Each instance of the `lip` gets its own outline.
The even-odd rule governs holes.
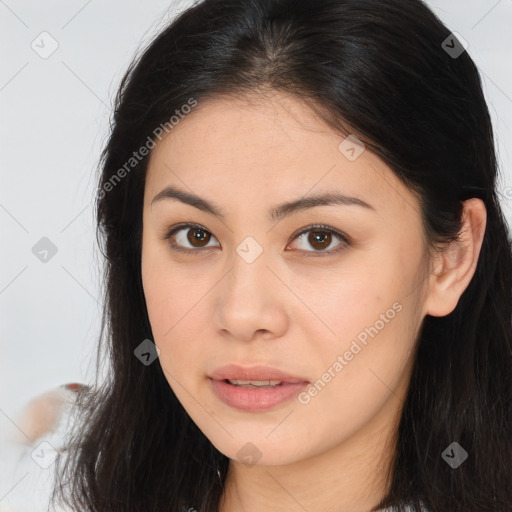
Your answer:
[[[250,380],[278,380],[284,383],[294,384],[299,383],[309,383],[308,379],[298,376],[293,376],[277,368],[268,366],[250,366],[246,367],[235,364],[229,364],[218,368],[209,375],[210,379],[222,381],[227,379]]]
[[[209,375],[209,380],[214,394],[227,405],[242,411],[255,412],[274,408],[290,400],[304,389],[310,382],[305,378],[293,376],[274,367],[262,366],[243,367],[235,364],[230,364],[219,368]],[[268,387],[259,389],[239,387],[226,382],[227,379],[250,380],[278,380],[283,383],[274,387]]]

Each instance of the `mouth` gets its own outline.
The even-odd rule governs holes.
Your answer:
[[[304,382],[309,382],[306,378],[292,375],[278,368],[269,366],[243,366],[236,364],[229,364],[218,368],[207,376],[213,380],[226,381],[232,384],[242,386],[246,385],[259,386],[267,386],[285,384],[294,384]]]
[[[216,380],[209,378],[210,385],[215,396],[225,404],[237,410],[248,412],[256,412],[274,409],[287,403],[299,393],[304,390],[309,383],[305,381],[295,382],[287,382],[272,380],[254,381],[231,379]]]
[[[229,364],[218,368],[210,374],[208,378],[212,391],[218,399],[228,406],[242,411],[253,412],[262,411],[275,408],[288,402],[310,384],[306,378],[290,374],[276,367],[262,365],[254,366],[244,366],[237,364]]]
[[[223,379],[225,383],[240,387],[252,389],[271,388],[281,386],[286,383],[278,380],[249,380],[227,379]],[[285,384],[291,384],[290,382]]]

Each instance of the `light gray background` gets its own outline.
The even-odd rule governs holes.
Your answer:
[[[68,382],[86,382],[91,380],[101,312],[100,280],[102,259],[96,245],[93,220],[93,194],[96,182],[98,160],[107,132],[111,102],[123,72],[137,49],[144,46],[176,12],[189,5],[189,1],[154,0],[150,2],[90,0],[0,0],[1,65],[0,70],[0,160],[1,164],[0,223],[2,231],[0,289],[1,354],[0,359],[0,427],[12,428],[23,405],[36,395]],[[468,50],[481,72],[496,134],[498,154],[503,172],[503,203],[508,222],[512,225],[512,164],[511,160],[512,92],[512,0],[431,0],[427,2],[452,31],[458,32],[469,44]],[[43,237],[48,237],[59,249],[54,257],[44,264],[32,252],[32,247]],[[45,30],[58,42],[58,49],[45,60],[31,47],[32,43],[48,50],[51,40],[40,35]]]

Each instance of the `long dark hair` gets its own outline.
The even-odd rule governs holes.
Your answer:
[[[204,0],[181,12],[129,66],[116,96],[110,136],[101,158],[101,173],[96,200],[98,242],[105,257],[105,302],[97,363],[108,362],[104,378],[78,397],[79,419],[65,456],[58,459],[59,479],[53,495],[77,510],[162,512],[194,509],[200,512],[216,512],[230,461],[216,449],[192,421],[170,388],[158,360],[146,367],[133,353],[144,339],[153,340],[141,280],[142,211],[147,157],[132,161],[133,154],[172,130],[171,117],[188,105],[221,95],[240,95],[275,90],[292,94],[311,105],[328,125],[341,134],[355,133],[418,196],[428,246],[456,240],[461,228],[462,200],[479,197],[487,208],[487,225],[475,274],[451,315],[425,318],[417,344],[415,363],[399,426],[390,490],[379,506],[395,506],[400,512],[407,503],[417,512],[422,502],[430,512],[502,512],[512,510],[512,281],[512,245],[496,191],[498,172],[492,126],[477,68],[465,49],[427,6],[419,0]],[[469,453],[466,461],[454,470],[441,455],[455,441]]]

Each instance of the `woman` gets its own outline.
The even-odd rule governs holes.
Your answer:
[[[476,67],[461,43],[420,0],[204,0],[179,15],[128,69],[118,93],[110,138],[104,151],[97,200],[98,228],[106,259],[106,305],[99,360],[109,362],[106,380],[79,394],[77,410],[81,411],[66,457],[58,457],[59,482],[54,495],[76,511],[236,511],[283,510],[479,512],[511,510],[512,425],[511,244],[497,197],[497,167],[491,123]]]

